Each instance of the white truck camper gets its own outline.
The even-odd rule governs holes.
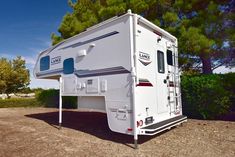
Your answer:
[[[63,41],[39,54],[34,70],[35,77],[39,79],[52,79],[59,80],[60,84],[59,123],[61,127],[62,119],[62,96],[77,96],[77,104],[78,108],[85,108],[99,110],[106,113],[109,127],[112,131],[135,136],[134,139],[135,148],[137,148],[137,143],[138,135],[153,135],[187,121],[187,117],[182,115],[182,106],[178,62],[177,39],[169,33],[158,27],[141,16],[134,14],[129,10],[125,15],[112,18],[94,26],[75,36]]]

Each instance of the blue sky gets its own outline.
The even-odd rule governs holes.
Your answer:
[[[0,57],[5,57],[9,59],[12,59],[19,55],[23,57],[26,61],[27,68],[30,69],[31,75],[31,82],[30,87],[33,88],[39,87],[46,88],[58,88],[58,81],[36,80],[32,75],[34,64],[38,53],[41,51],[50,47],[51,41],[50,37],[52,32],[56,33],[59,26],[63,17],[67,12],[71,12],[71,8],[67,5],[67,0],[2,0],[0,4]],[[215,72],[219,73],[226,70],[224,67],[217,68]],[[235,71],[235,68],[232,70]]]
[[[49,47],[51,43],[50,37],[52,32],[56,33],[59,26],[63,17],[67,12],[71,12],[71,9],[68,5],[67,0],[2,0],[0,6],[0,57],[5,57],[9,59],[14,58],[19,55],[23,57],[26,61],[26,66],[30,69],[31,73],[31,82],[30,87],[54,88],[58,88],[58,84],[57,81],[40,80],[36,80],[32,75],[32,71],[38,53],[43,50]]]

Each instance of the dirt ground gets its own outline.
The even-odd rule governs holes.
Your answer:
[[[94,112],[83,112],[75,110],[64,110],[63,115],[63,126],[62,130],[58,130],[57,124],[58,118],[58,113],[56,109],[40,108],[4,108],[0,110],[0,157],[30,157],[59,156],[63,157],[72,156],[99,156],[97,157],[109,156],[113,157],[118,156],[124,156],[129,157],[134,156],[138,157],[147,156],[161,157],[176,156],[193,156],[197,157],[201,156],[206,157],[231,157],[235,156],[235,122],[219,121],[206,121],[189,119],[187,123],[155,136],[141,136],[139,142],[139,149],[133,149],[133,137],[116,133],[109,130],[105,114]]]

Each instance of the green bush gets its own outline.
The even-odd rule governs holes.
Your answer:
[[[59,90],[51,89],[47,90],[44,90],[36,93],[36,97],[38,101],[46,107],[57,107],[58,109],[59,103]],[[77,97],[76,97],[67,96],[62,98],[63,108],[77,108]]]
[[[44,90],[36,93],[36,98],[43,106],[48,107],[57,107],[59,103],[59,91],[54,89],[50,89],[48,90]]]
[[[184,114],[192,118],[214,119],[219,116],[227,113],[229,110],[232,104],[232,97],[234,96],[232,92],[234,84],[231,80],[227,81],[231,78],[230,74],[222,75],[210,74],[212,75],[204,75],[186,76],[182,76],[181,83],[182,88],[182,92],[183,108]]]
[[[36,99],[32,98],[16,98],[12,99],[6,99],[4,100],[0,99],[0,108],[15,107],[35,107],[42,106]]]
[[[220,74],[221,78],[222,86],[223,86],[225,90],[229,91],[231,94],[231,95],[230,99],[232,104],[231,106],[231,110],[234,111],[235,111],[235,73],[227,73],[229,74],[221,75]]]

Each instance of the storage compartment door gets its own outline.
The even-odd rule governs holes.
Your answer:
[[[63,76],[63,91],[62,89],[63,94],[76,94],[76,76],[72,75],[68,75],[70,76]]]

